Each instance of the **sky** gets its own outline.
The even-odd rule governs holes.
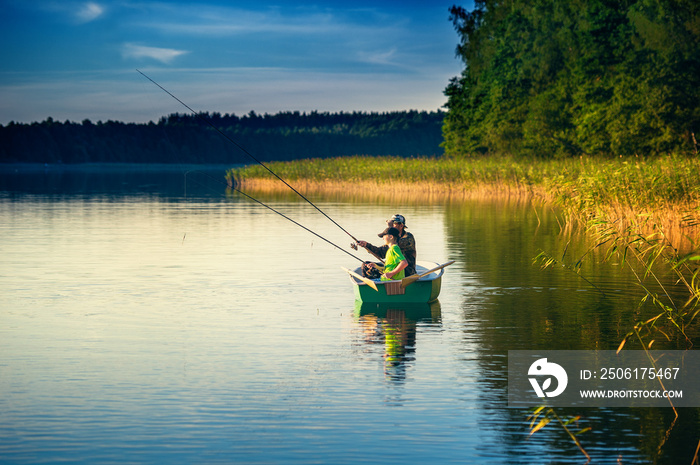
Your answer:
[[[136,71],[143,72],[195,110],[243,115],[253,111],[259,114],[292,111],[306,112],[439,110],[447,100],[443,92],[451,78],[460,74],[464,66],[454,53],[459,39],[449,19],[449,9],[454,3],[469,9],[472,1],[434,0],[321,0],[308,2],[255,0],[251,1],[194,0],[184,1],[120,0],[0,0],[0,123],[43,121],[50,116],[55,120],[148,122],[172,113],[187,113],[186,109]]]

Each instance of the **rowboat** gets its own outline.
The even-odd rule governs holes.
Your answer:
[[[410,285],[402,286],[402,280],[387,281],[363,279],[361,277],[362,271],[360,266],[348,273],[354,286],[355,300],[365,303],[427,303],[435,301],[438,297],[441,289],[441,281],[445,265],[441,268],[426,274],[429,271],[442,266],[435,262],[419,261],[416,265],[417,275],[422,277],[412,279]]]

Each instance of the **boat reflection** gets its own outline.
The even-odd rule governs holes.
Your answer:
[[[384,344],[384,372],[387,379],[396,383],[401,383],[405,381],[407,368],[415,361],[416,335],[418,326],[423,324],[434,325],[441,323],[441,309],[439,300],[428,303],[379,304],[355,302],[355,315],[362,332],[363,342],[367,344]]]

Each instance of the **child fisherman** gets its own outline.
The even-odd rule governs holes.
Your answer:
[[[400,233],[398,229],[393,227],[389,227],[382,233],[378,236],[383,237],[385,244],[388,248],[384,259],[385,265],[383,269],[375,263],[371,263],[371,266],[383,272],[381,276],[381,281],[398,280],[405,278],[404,269],[409,265],[397,243]]]

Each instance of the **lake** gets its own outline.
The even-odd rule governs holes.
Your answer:
[[[419,260],[457,261],[445,271],[440,299],[432,305],[380,308],[356,304],[349,278],[340,267],[355,268],[359,261],[274,213],[225,188],[222,167],[71,167],[2,167],[0,179],[0,463],[401,463],[583,463],[587,461],[560,425],[552,423],[531,436],[527,410],[507,408],[507,350],[615,349],[645,308],[637,311],[641,290],[621,268],[587,261],[582,271],[598,288],[563,268],[542,270],[531,261],[541,250],[560,256],[581,254],[590,244],[584,236],[563,234],[555,209],[518,200],[404,200],[399,202],[313,197],[315,204],[356,237],[377,244],[386,219],[400,212],[416,238]],[[584,409],[559,410],[561,416],[580,415],[575,429],[592,428],[578,437],[594,463],[691,463],[699,439],[700,409],[680,409],[677,421],[669,408]],[[264,195],[257,198],[363,260],[371,256],[349,248],[350,238],[308,204],[292,197]]]

